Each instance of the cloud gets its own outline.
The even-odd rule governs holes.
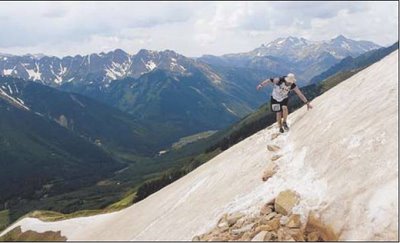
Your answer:
[[[227,2],[39,2],[29,3],[0,2],[0,17],[2,25],[0,44],[0,52],[11,53],[42,52],[55,55],[70,55],[106,51],[118,48],[134,53],[143,48],[157,50],[171,49],[189,56],[198,56],[204,54],[220,54],[249,51],[279,37],[300,36],[313,40],[324,40],[343,34],[349,38],[371,40],[381,44],[388,44],[397,40],[398,30],[398,2]]]
[[[55,8],[50,8],[45,10],[42,14],[43,17],[48,18],[62,18],[66,16],[68,12],[69,11],[65,8],[59,7]]]
[[[124,2],[117,3],[113,2],[101,2],[96,3],[90,2],[80,2],[58,3],[47,2],[46,4],[28,3],[0,3],[0,16],[4,16],[8,17],[2,22],[2,34],[8,37],[0,39],[0,47],[23,46],[39,44],[43,42],[54,42],[62,40],[70,40],[80,41],[93,35],[113,36],[121,30],[136,28],[150,28],[161,25],[187,21],[191,16],[191,8],[177,4],[155,3],[150,2],[146,3]],[[2,7],[6,4],[6,8]]]

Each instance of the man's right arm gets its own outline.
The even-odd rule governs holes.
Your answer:
[[[269,78],[267,79],[262,82],[257,86],[257,90],[261,89],[262,88],[268,84],[270,82],[272,82],[271,78]]]

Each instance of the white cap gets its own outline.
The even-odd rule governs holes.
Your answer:
[[[295,83],[296,82],[295,75],[293,73],[289,73],[286,77],[285,80],[290,83]]]

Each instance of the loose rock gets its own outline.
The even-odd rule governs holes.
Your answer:
[[[272,152],[275,152],[280,150],[280,147],[275,145],[267,145],[267,149]]]
[[[245,232],[247,233],[244,233],[242,237],[241,236],[240,241],[250,241],[252,237],[251,238],[251,233],[249,232]]]
[[[263,231],[259,232],[256,236],[253,237],[251,241],[264,241],[265,235],[269,232],[265,231]]]
[[[278,241],[294,241],[293,237],[289,233],[287,228],[279,228],[279,230],[277,232],[278,237]]]
[[[314,242],[319,241],[319,233],[317,232],[312,232],[308,234],[307,237],[307,241],[309,241]]]
[[[272,231],[273,230],[271,226],[269,225],[260,225],[262,226],[258,226],[255,230],[255,232],[270,231]]]
[[[245,218],[240,218],[232,227],[235,229],[241,228],[244,224],[245,224],[246,220]]]
[[[281,134],[278,133],[273,134],[271,136],[271,140],[273,140],[279,136]]]
[[[248,224],[239,229],[233,229],[231,232],[235,234],[239,234],[243,233],[247,231],[250,231],[255,223],[250,223],[252,224]]]
[[[228,227],[229,227],[228,222],[226,221],[221,221],[217,226],[221,228]]]
[[[264,241],[276,241],[278,238],[277,234],[274,232],[267,232],[265,236],[264,237]]]
[[[266,225],[270,226],[272,231],[278,230],[280,226],[280,222],[279,218],[273,218],[273,219],[269,221]]]
[[[291,236],[292,236],[295,241],[305,241],[304,236],[304,232],[300,229],[291,229],[288,231]]]
[[[271,161],[275,161],[282,157],[282,155],[274,155],[273,157],[272,155]]]
[[[275,211],[281,214],[286,215],[290,214],[292,209],[297,203],[299,199],[298,195],[293,191],[289,190],[285,190],[287,191],[280,192],[275,201]]]
[[[269,221],[270,220],[276,216],[278,214],[275,212],[273,212],[269,214],[264,218]]]
[[[301,226],[300,215],[298,214],[292,214],[289,218],[288,223],[286,225],[287,227],[292,228],[299,228]]]
[[[267,215],[273,212],[273,206],[271,205],[266,204],[261,208],[260,213],[260,215]]]
[[[265,170],[263,174],[262,180],[265,181],[266,181],[271,177],[277,172],[277,168],[278,168],[276,164],[273,162],[272,162],[268,164],[266,169]]]
[[[238,220],[244,216],[244,214],[240,213],[234,213],[232,214],[227,216],[227,222],[229,226],[229,227],[235,224]]]
[[[192,241],[200,241],[200,239],[201,241],[200,236],[196,236],[194,237],[193,237]]]

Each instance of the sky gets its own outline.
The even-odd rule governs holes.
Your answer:
[[[220,55],[230,53],[247,52],[281,37],[295,36],[317,41],[331,39],[341,34],[351,39],[372,41],[385,47],[398,41],[398,1],[386,2],[377,1],[359,2],[168,2],[114,2],[0,2],[0,52],[17,55],[41,53],[58,56],[106,52],[119,48],[131,54],[137,53],[140,49],[161,50],[169,49],[190,57],[197,57],[205,54]]]

